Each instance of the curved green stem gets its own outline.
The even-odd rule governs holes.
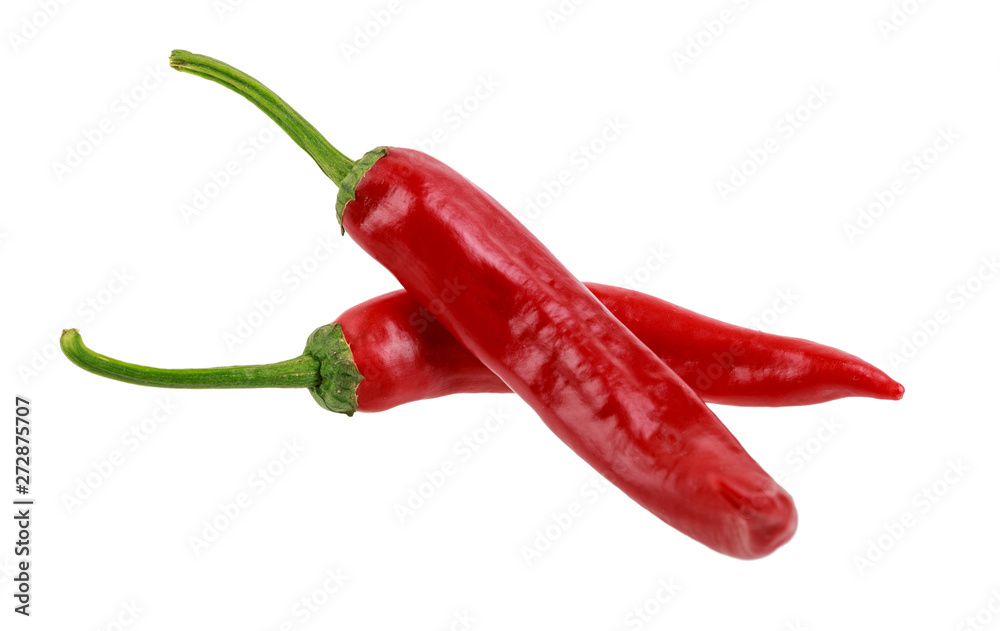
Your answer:
[[[318,386],[320,380],[320,361],[308,354],[289,360],[272,364],[194,369],[168,369],[149,367],[120,361],[95,352],[85,346],[77,329],[63,330],[60,342],[64,354],[76,365],[97,375],[132,384],[165,388],[200,389],[245,388],[306,388]]]
[[[276,94],[251,76],[225,63],[210,57],[181,50],[173,50],[168,64],[175,69],[201,77],[218,83],[243,96],[259,108],[284,130],[294,141],[312,157],[327,176],[339,187],[344,177],[350,170],[354,163],[325,139],[311,124]]]
[[[293,359],[272,364],[195,369],[163,369],[128,363],[99,354],[85,346],[77,329],[64,329],[60,341],[61,350],[72,362],[83,369],[100,376],[128,383],[154,387],[188,389],[289,388],[307,388],[318,404],[325,409],[351,416],[358,409],[357,388],[363,379],[339,323],[318,327],[309,337],[302,355]]]

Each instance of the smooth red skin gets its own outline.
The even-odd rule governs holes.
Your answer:
[[[863,396],[884,399],[900,399],[904,388],[871,364],[838,349],[797,338],[774,335],[725,323],[640,292],[596,283],[584,284],[613,314],[707,402],[745,406],[786,406],[814,404],[848,396]],[[403,289],[379,296],[349,309],[338,318],[364,380],[357,389],[359,411],[378,412],[414,401],[461,393],[503,393],[511,390],[452,336],[436,319]]]
[[[486,193],[436,159],[414,150],[392,148],[365,173],[343,213],[343,226],[357,243],[390,271],[419,303],[430,308],[446,330],[529,404],[558,437],[612,483],[664,521],[718,552],[746,559],[766,556],[791,538],[798,520],[791,497],[761,469],[692,389],[601,304],[523,225]]]

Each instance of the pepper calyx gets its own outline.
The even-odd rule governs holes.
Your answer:
[[[380,146],[369,151],[356,161],[340,182],[336,205],[336,212],[338,223],[341,228],[341,234],[344,234],[343,221],[344,210],[347,204],[355,199],[355,189],[363,177],[376,161],[385,156],[390,148],[386,146]]]
[[[319,382],[309,387],[309,391],[318,404],[327,410],[352,416],[358,409],[357,388],[364,378],[354,361],[351,349],[345,338],[340,324],[329,324],[317,328],[309,337],[303,353],[316,359],[319,364]]]

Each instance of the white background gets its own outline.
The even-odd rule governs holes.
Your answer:
[[[977,615],[983,628],[1000,628],[996,381],[1000,284],[983,262],[999,254],[996,188],[1000,60],[995,29],[1000,7],[990,2],[703,2],[586,2],[556,23],[553,2],[266,2],[14,2],[3,4],[3,213],[0,219],[4,432],[13,432],[15,394],[32,400],[32,617],[13,615],[14,523],[0,527],[0,590],[5,628],[158,629],[400,628],[417,629],[725,629],[964,628]],[[848,399],[808,408],[714,408],[769,473],[786,476],[801,517],[797,536],[772,556],[748,563],[721,556],[667,527],[613,488],[595,496],[584,489],[596,476],[513,395],[455,396],[348,419],[319,409],[305,391],[164,391],[120,384],[84,373],[56,353],[52,340],[71,323],[98,352],[149,365],[184,367],[277,361],[297,355],[309,333],[355,303],[397,287],[392,277],[335,228],[335,188],[259,111],[222,87],[165,68],[173,47],[209,54],[247,70],[281,94],[351,158],[379,144],[427,148],[524,217],[529,198],[549,202],[529,226],[581,279],[626,284],[718,318],[837,346],[874,362],[908,387],[902,402]],[[458,470],[402,524],[394,508],[448,460]],[[190,543],[244,491],[251,501],[199,555]],[[486,426],[491,412],[508,418],[466,462],[452,446]],[[899,194],[851,240],[845,229],[898,179]],[[584,170],[578,149],[598,139],[610,119],[625,127]],[[4,503],[14,500],[12,437],[3,443]],[[523,554],[546,532],[559,535],[533,564]],[[735,167],[754,171],[733,194],[719,193]],[[260,325],[235,347],[224,340],[248,317]],[[232,160],[240,171],[219,191],[210,179]],[[281,473],[260,493],[252,475],[270,464]],[[201,191],[214,197],[186,222],[181,211]],[[761,167],[740,165],[768,141],[773,151]],[[263,319],[252,312],[276,290],[284,297]],[[74,146],[87,154],[67,173],[57,166]],[[571,182],[550,199],[542,194],[563,169]],[[576,502],[583,514],[562,529],[554,523]],[[287,280],[296,265],[312,270],[297,286]],[[164,401],[173,410],[160,422],[147,420]],[[305,618],[303,598],[325,601]],[[316,239],[338,244],[328,258]],[[445,141],[421,145],[438,128]],[[122,438],[135,427],[144,441]],[[663,266],[649,252],[670,253]]]

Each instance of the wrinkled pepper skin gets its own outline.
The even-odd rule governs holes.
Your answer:
[[[770,334],[722,322],[638,291],[595,283],[583,283],[605,307],[707,402],[743,406],[784,406],[816,404],[843,397],[858,396],[897,400],[903,395],[903,387],[874,366],[841,350],[806,340]],[[436,319],[431,310],[423,307],[404,290],[384,294],[350,308],[333,322],[341,325],[363,379],[357,389],[358,411],[378,412],[414,401],[462,393],[506,393],[511,389],[453,337]]]
[[[342,228],[365,250],[388,269],[421,305],[436,305],[435,316],[445,329],[532,407],[558,437],[612,483],[665,522],[718,552],[745,559],[764,557],[792,538],[798,520],[792,498],[752,459],[695,392],[629,330],[522,225],[494,199],[443,163],[418,151],[390,147],[358,174],[355,187],[341,187]]]

